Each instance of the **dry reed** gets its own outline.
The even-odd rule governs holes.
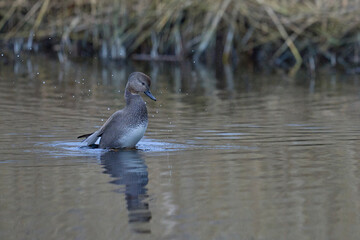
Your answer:
[[[19,38],[23,44],[16,50],[23,48],[32,49],[34,43],[48,40],[53,50],[63,54],[70,51],[78,52],[98,53],[101,57],[116,59],[131,56],[144,59],[180,60],[192,57],[195,61],[213,59],[226,63],[245,55],[253,57],[263,63],[278,64],[289,63],[294,73],[304,62],[312,68],[319,62],[327,60],[333,64],[351,65],[359,63],[360,31],[360,0],[242,0],[186,0],[182,1],[174,0],[66,0],[59,1],[41,0],[0,0],[0,41],[14,45]]]

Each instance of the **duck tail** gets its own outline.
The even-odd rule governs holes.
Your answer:
[[[82,138],[85,137],[85,138],[82,142],[88,146],[95,144],[99,137],[100,137],[99,134],[99,130],[95,132],[90,134],[85,134],[78,137],[78,138]]]
[[[78,139],[81,138],[86,138],[93,134],[94,133],[91,133],[87,134],[81,135],[77,137]]]

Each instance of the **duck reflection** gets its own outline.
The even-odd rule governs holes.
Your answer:
[[[151,220],[151,214],[147,200],[148,197],[146,185],[148,184],[148,177],[147,166],[138,151],[120,151],[116,152],[110,151],[112,152],[107,152],[101,155],[101,162],[105,169],[104,173],[108,174],[116,179],[110,182],[117,185],[122,185],[126,187],[121,189],[117,192],[125,194],[125,197],[127,205],[129,219],[129,223],[131,223],[134,231],[144,233],[151,233],[147,223]]]

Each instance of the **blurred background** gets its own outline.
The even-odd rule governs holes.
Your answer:
[[[359,72],[360,24],[360,0],[288,0],[245,0],[241,1],[229,0],[180,1],[172,0],[153,1],[149,0],[134,1],[130,0],[65,0],[61,1],[39,0],[0,0],[0,40],[2,53],[12,58],[21,52],[35,53],[39,51],[55,53],[61,62],[68,57],[89,57],[96,56],[102,59],[113,60],[129,59],[148,60],[177,61],[189,60],[214,65],[229,64],[233,66],[246,65],[250,62],[265,67],[283,68],[293,74],[302,66],[312,71],[319,66],[325,65],[336,66],[348,72]]]

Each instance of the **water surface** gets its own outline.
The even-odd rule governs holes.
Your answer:
[[[358,239],[360,222],[360,149],[360,83],[357,76],[348,76],[335,72],[321,72],[313,79],[301,73],[296,80],[281,74],[263,73],[225,68],[221,74],[202,66],[140,63],[110,63],[102,64],[95,61],[67,62],[61,65],[55,60],[44,56],[20,58],[15,64],[1,65],[0,76],[0,239],[275,239]],[[136,70],[149,74],[153,80],[152,91],[158,102],[148,100],[149,126],[145,136],[138,145],[138,151],[109,152],[104,150],[81,148],[76,136],[93,131],[104,123],[110,114],[124,106],[123,91],[128,74]]]

